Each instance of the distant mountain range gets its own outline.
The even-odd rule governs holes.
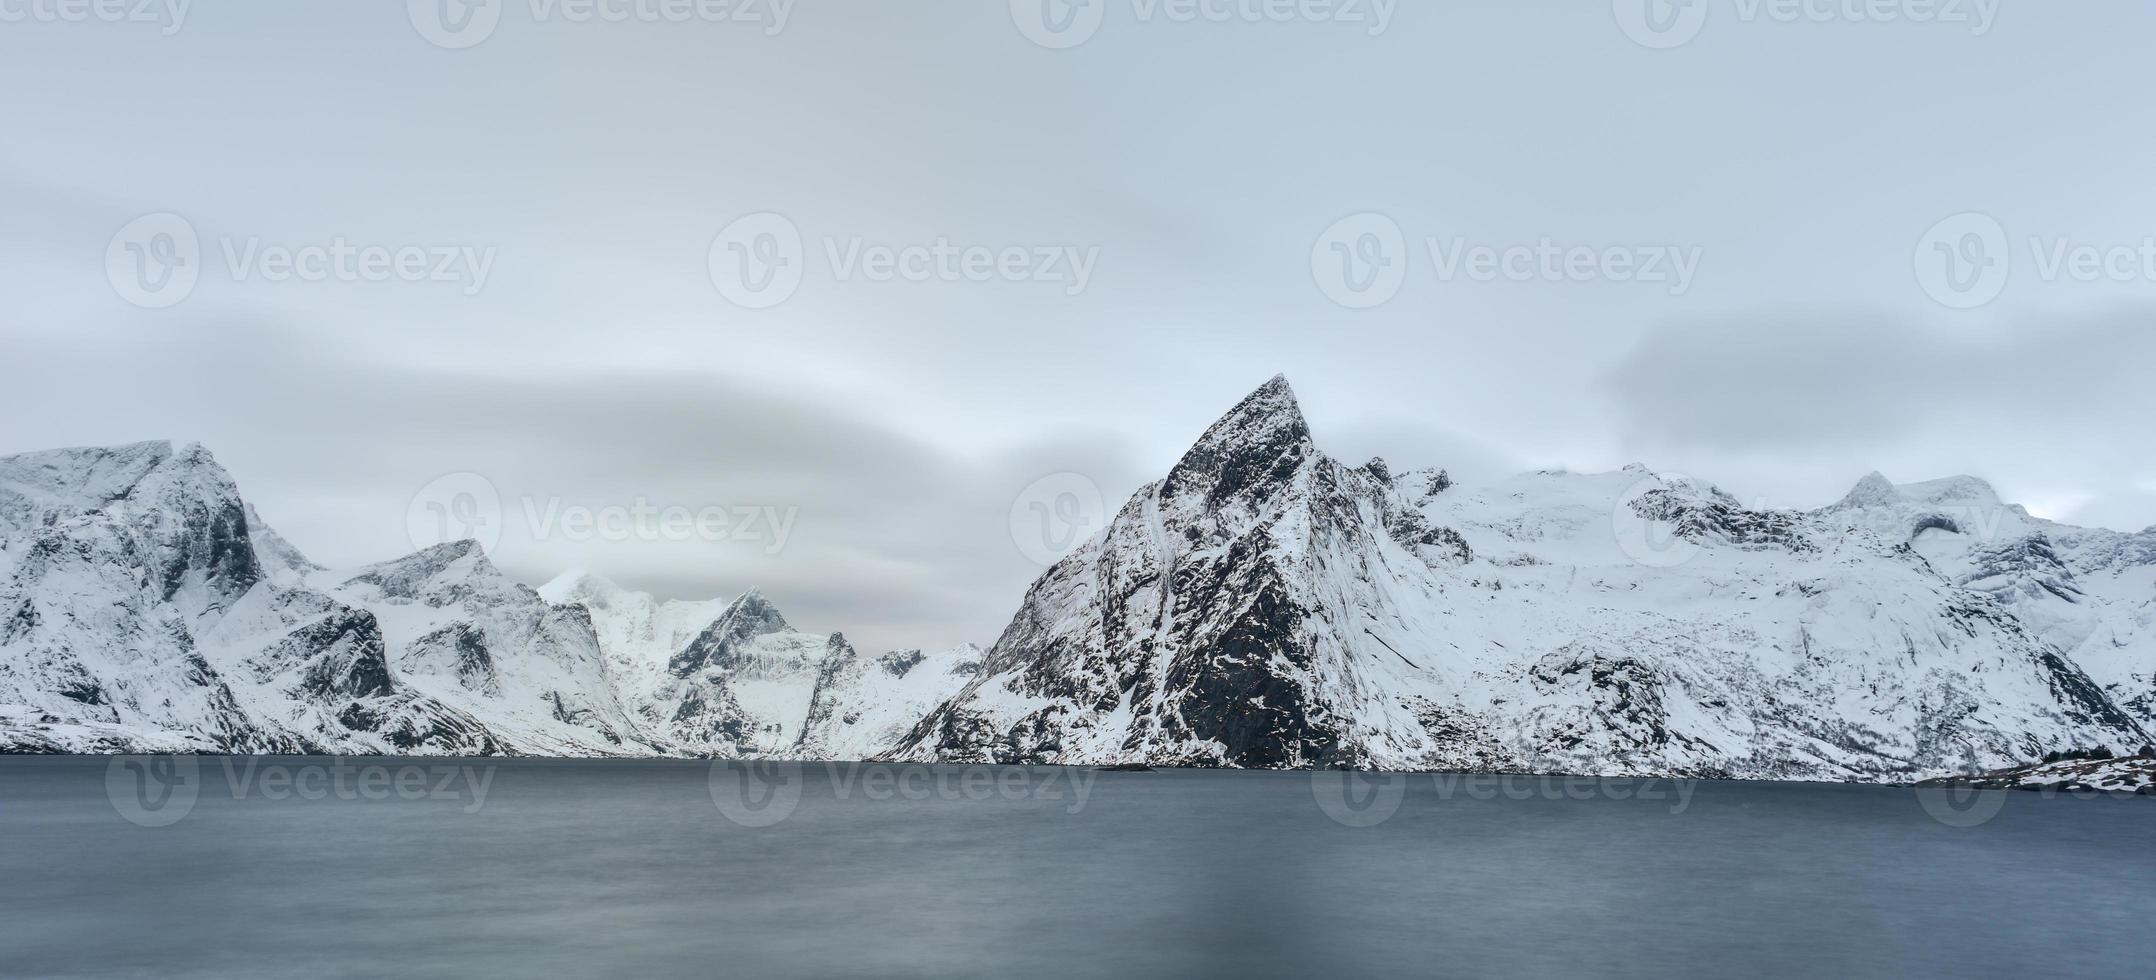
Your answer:
[[[2131,535],[2041,521],[1967,477],[1904,486],[1870,475],[1837,504],[1816,511],[1752,510],[1709,484],[1634,467],[1595,476],[1543,471],[1484,486],[1455,485],[1444,472],[1346,464],[1320,453],[1285,380],[1274,378],[1213,425],[1163,479],[1137,492],[1106,529],[1041,575],[994,646],[862,655],[841,636],[799,632],[760,594],[709,602],[662,602],[589,575],[567,575],[535,590],[507,578],[469,541],[358,569],[324,570],[263,525],[207,450],[156,443],[0,457],[0,750],[42,752],[185,751],[771,757],[1303,768],[1335,766],[1899,781],[2008,767],[2072,749],[2136,754],[2156,729],[2156,528]]]

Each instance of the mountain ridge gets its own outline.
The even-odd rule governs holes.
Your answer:
[[[1285,376],[1274,376],[1226,412],[1101,531],[1041,574],[993,646],[864,655],[840,634],[800,633],[755,589],[728,600],[662,601],[581,572],[533,588],[506,578],[475,542],[450,542],[360,569],[324,570],[268,527],[205,448],[156,442],[0,456],[0,749],[679,755],[1234,766],[1511,769],[1892,781],[2007,767],[2050,752],[2105,746],[2130,755],[2156,724],[2156,529],[2133,535],[2036,519],[1972,476],[1897,485],[1873,472],[1837,502],[1811,511],[1751,510],[1710,484],[1632,467],[1606,474],[1537,473],[1466,487],[1436,469],[1395,473],[1382,458],[1351,466],[1322,453]]]

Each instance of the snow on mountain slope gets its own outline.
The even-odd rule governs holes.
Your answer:
[[[368,610],[379,623],[396,675],[413,688],[481,719],[496,737],[521,754],[650,754],[661,750],[645,738],[623,704],[589,616],[583,608],[550,606],[536,591],[503,575],[472,540],[439,545],[397,560],[346,572],[321,572],[309,577],[314,586],[350,605]]]
[[[821,670],[794,754],[813,759],[857,760],[871,758],[896,746],[924,716],[963,687],[979,672],[984,652],[971,643],[936,653],[913,650],[891,652],[872,659],[853,654],[827,661]]]
[[[105,449],[64,450],[0,458],[0,699],[0,748],[32,751],[103,750],[130,745],[236,751],[478,751],[490,747],[468,720],[398,688],[386,675],[372,618],[316,594],[275,585],[264,567],[298,568],[297,552],[265,558],[255,550],[248,512],[230,478],[201,447],[146,443]]]
[[[1965,480],[1900,490],[1877,477],[1820,514],[1749,510],[1710,485],[1633,468],[1610,474],[1539,473],[1480,488],[1455,487],[1438,472],[1394,476],[1381,461],[1353,468],[1319,454],[1284,379],[1275,378],[1214,424],[1163,481],[1141,489],[1103,532],[1040,577],[973,683],[918,724],[893,756],[908,759],[1150,763],[1272,767],[1516,768],[1595,773],[1684,773],[1763,777],[1889,779],[2006,765],[2073,745],[2139,746],[2148,733],[2062,650],[2016,620],[2010,605],[1977,586],[2020,566],[2008,555],[1981,558],[1961,581],[1920,554],[1909,540],[1937,527],[1929,515],[1988,495]]]
[[[541,593],[505,577],[472,541],[443,544],[400,559],[350,570],[324,570],[267,527],[205,450],[148,443],[104,449],[62,450],[0,460],[0,751],[156,750],[587,755],[802,754],[816,718],[816,745],[862,755],[888,748],[898,732],[964,682],[946,662],[905,670],[897,654],[866,664],[840,636],[796,632],[759,594],[725,602],[662,603],[591,576],[563,577]]]
[[[674,741],[698,751],[722,755],[751,755],[789,752],[802,736],[819,672],[827,660],[855,655],[841,634],[820,635],[795,630],[763,596],[753,590],[734,600],[717,619],[667,660],[665,672],[646,705],[646,719],[662,727]]]
[[[649,693],[662,685],[668,661],[722,615],[731,603],[722,599],[696,601],[660,600],[646,593],[626,589],[602,577],[581,571],[566,573],[538,588],[538,594],[555,606],[581,605],[589,615],[611,672],[621,692]]]
[[[194,446],[178,452],[166,443],[145,443],[106,449],[64,450],[0,458],[0,656],[0,702],[16,718],[110,734],[155,731],[179,733],[189,746],[236,745],[259,751],[295,747],[283,733],[259,731],[194,642],[195,625],[240,598],[260,577],[229,480]],[[42,747],[33,728],[0,729],[0,745]]]
[[[1277,768],[1413,760],[1459,765],[1509,762],[1506,752],[1412,656],[1439,670],[1445,664],[1420,649],[1449,632],[1447,590],[1461,589],[1448,571],[1473,557],[1459,534],[1429,522],[1377,474],[1383,467],[1350,468],[1318,454],[1285,380],[1276,377],[1216,423],[1162,480],[1140,490],[1103,531],[1042,576],[966,691],[921,722],[896,754],[901,757],[1063,762],[1143,762]]]
[[[755,591],[727,602],[662,602],[589,575],[564,576],[536,591],[507,578],[469,541],[343,572],[321,569],[264,524],[205,450],[159,443],[0,457],[0,751],[268,751],[589,755],[676,754],[1302,767],[1331,765],[1892,780],[2004,768],[2061,750],[2139,751],[2156,727],[2156,529],[2128,535],[2037,519],[1966,476],[1903,486],[1874,473],[1835,505],[1808,512],[1751,509],[1709,484],[1632,467],[1609,474],[1535,473],[1481,486],[1457,486],[1441,469],[1396,473],[1380,459],[1352,467],[1320,453],[1284,379],[1274,379],[1215,423],[1164,477],[1126,502],[1108,528],[1041,576],[993,648],[862,655],[842,635],[800,631]]]
[[[2113,700],[2146,727],[2156,728],[2156,527],[2131,534],[2101,529],[2084,529],[2034,517],[2021,507],[2001,504],[1990,487],[1978,479],[1962,477],[1877,490],[1868,506],[1852,510],[1846,502],[1831,510],[1872,530],[1904,533],[1908,546],[1945,577],[1959,586],[1990,595],[2014,613],[2015,619],[2083,668]]]
[[[889,749],[923,714],[959,689],[978,665],[980,650],[970,645],[936,654],[903,651],[870,658],[857,653],[841,634],[815,634],[794,629],[766,597],[753,590],[731,601],[662,601],[586,573],[568,573],[538,590],[556,606],[583,608],[590,616],[617,686],[646,729],[686,751],[709,755],[860,759]]]

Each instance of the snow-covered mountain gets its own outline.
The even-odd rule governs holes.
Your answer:
[[[858,653],[842,634],[815,634],[794,629],[768,599],[755,589],[731,601],[660,601],[589,573],[566,573],[538,590],[550,603],[587,610],[617,686],[636,711],[639,726],[681,750],[698,754],[857,759],[887,751],[931,708],[961,688],[978,665],[980,650],[969,644],[935,654],[904,650],[870,658]]]
[[[1986,486],[1968,479],[1899,487],[1872,476],[1840,504],[1815,512],[1749,510],[1711,485],[1634,468],[1607,474],[1535,473],[1485,487],[1457,487],[1441,472],[1394,473],[1380,460],[1353,467],[1319,453],[1286,380],[1274,378],[1217,422],[1162,480],[1140,490],[1103,532],[1040,577],[971,684],[922,720],[894,758],[1291,767],[1472,768],[1881,780],[2014,764],[2056,749],[2100,745],[2130,751],[2149,741],[2150,539],[2054,526],[1998,504]]]
[[[353,569],[322,569],[264,525],[206,450],[148,444],[0,457],[0,751],[194,751],[598,755],[851,753],[855,758],[889,748],[910,723],[967,679],[946,669],[868,671],[843,637],[796,633],[761,595],[705,603],[661,602],[590,576],[567,576],[537,591],[507,578],[472,541],[443,544],[394,561]],[[874,663],[912,663],[907,652]]]
[[[759,592],[711,602],[663,602],[588,574],[568,574],[535,590],[507,578],[469,541],[358,569],[322,569],[263,523],[204,449],[156,443],[0,457],[0,750],[698,755],[1290,767],[1352,766],[1891,780],[1998,769],[2070,749],[2136,753],[2156,729],[2156,529],[2128,535],[2036,519],[1969,477],[1900,486],[1876,474],[1816,512],[1748,508],[1708,483],[1633,467],[1607,474],[1533,473],[1482,486],[1458,486],[1442,471],[1345,464],[1321,453],[1284,379],[1273,379],[1215,423],[1163,478],[1134,495],[1104,531],[1040,576],[994,647],[864,655],[839,634],[798,630]]]
[[[147,443],[103,449],[67,450],[0,458],[0,748],[33,751],[122,751],[139,748],[242,751],[490,752],[502,749],[476,719],[395,679],[378,621],[371,613],[297,584],[309,566],[275,538],[260,552],[250,532],[251,516],[229,477],[201,447]]]

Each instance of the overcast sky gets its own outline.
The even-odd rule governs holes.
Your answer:
[[[1746,501],[1817,507],[1875,468],[1902,482],[1971,472],[2045,516],[2133,530],[2156,521],[2156,194],[2149,3],[1723,3],[1289,3],[1131,0],[904,3],[811,0],[725,5],[663,0],[360,3],[199,1],[117,24],[63,0],[0,0],[0,288],[0,452],[164,438],[211,446],[269,522],[319,562],[342,567],[408,553],[432,522],[477,519],[501,566],[534,584],[576,565],[673,597],[727,596],[755,584],[804,628],[845,631],[866,649],[992,641],[1040,566],[1025,521],[1121,503],[1247,390],[1285,371],[1327,452],[1488,478],[1539,466],[1608,470],[1633,461],[1716,481]],[[609,531],[574,526],[578,509],[621,514]],[[720,515],[683,534],[680,515]]]

